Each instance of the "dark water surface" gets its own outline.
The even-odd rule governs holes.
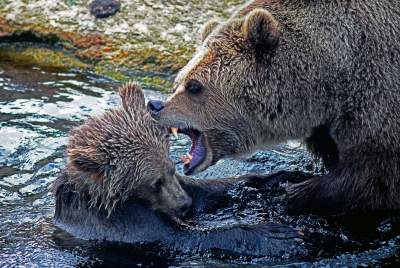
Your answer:
[[[167,259],[158,257],[151,250],[133,251],[123,245],[110,247],[95,242],[81,241],[72,237],[53,226],[54,201],[49,189],[53,181],[64,165],[64,152],[69,130],[87,117],[119,104],[119,100],[115,91],[118,86],[115,82],[89,73],[65,72],[28,67],[16,66],[12,63],[0,62],[0,251],[0,267],[97,267],[101,265],[105,267],[115,267],[154,266],[203,267],[262,266],[262,262],[254,261],[226,261],[201,257],[184,257]],[[340,256],[324,255],[322,248],[326,248],[326,243],[315,256],[316,265],[332,265],[339,264],[351,266],[370,265],[394,265],[398,263],[399,240],[396,235],[399,225],[395,219],[390,218],[380,224],[372,238],[366,241],[360,240],[343,247],[343,241],[349,240],[344,233],[341,241],[331,240],[332,248],[339,247]],[[244,174],[251,172],[268,173],[284,169],[289,170],[299,169],[317,173],[321,172],[319,165],[314,163],[298,142],[292,142],[264,153],[258,153],[244,160],[225,160],[199,175],[199,177],[219,177]],[[187,151],[190,141],[183,136],[178,140],[172,140],[172,156],[181,168],[178,157]],[[211,224],[216,225],[238,222],[236,218],[231,217],[227,214],[216,215]],[[317,233],[313,241],[326,238],[320,220],[313,227]],[[166,98],[163,94],[152,91],[145,91],[148,98]],[[247,211],[246,219],[252,221],[252,211]],[[311,266],[303,261],[293,265],[297,266]]]

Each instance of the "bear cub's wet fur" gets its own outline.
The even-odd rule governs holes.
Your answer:
[[[169,156],[169,142],[167,129],[160,126],[148,113],[145,107],[145,101],[143,93],[138,84],[134,83],[129,83],[120,88],[119,93],[124,107],[112,109],[99,116],[92,117],[71,132],[67,148],[68,158],[66,168],[56,181],[54,185],[54,190],[57,196],[59,187],[67,185],[80,195],[88,207],[96,207],[105,210],[109,216],[116,207],[128,200],[136,199],[152,209],[163,212],[171,217],[182,217],[187,212],[191,205],[191,198],[181,186],[175,173],[175,167]]]

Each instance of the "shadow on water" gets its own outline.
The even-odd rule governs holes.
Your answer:
[[[0,62],[0,220],[0,267],[21,265],[46,267],[50,266],[71,267],[120,267],[145,266],[166,267],[170,266],[191,267],[231,267],[262,266],[264,260],[232,260],[182,256],[166,258],[158,254],[157,245],[137,246],[133,248],[127,245],[111,243],[107,244],[78,240],[55,227],[52,222],[54,207],[53,197],[49,192],[49,187],[64,165],[64,152],[69,130],[89,116],[120,104],[115,91],[118,85],[114,81],[88,73],[66,72],[19,66],[6,62]],[[247,204],[245,208],[234,206],[214,213],[201,221],[205,226],[209,225],[216,226],[237,223],[254,223],[261,219],[288,224],[304,230],[306,236],[305,243],[309,243],[310,259],[298,261],[295,266],[309,266],[308,261],[317,261],[317,265],[328,265],[343,264],[348,266],[375,265],[383,265],[387,266],[399,264],[399,251],[397,235],[400,231],[400,222],[397,217],[385,218],[368,226],[365,221],[357,219],[347,219],[351,224],[341,219],[322,219],[311,216],[293,217],[284,216],[282,208],[271,201],[283,192],[279,186],[275,192],[258,190],[250,187],[245,187],[229,193],[233,198]],[[249,173],[269,173],[281,170],[299,170],[322,174],[324,170],[308,156],[298,142],[290,142],[267,152],[255,154],[244,160],[223,160],[197,177],[220,177],[238,175]],[[191,142],[183,136],[171,142],[172,158],[178,163],[178,172],[182,167],[178,156],[184,154]],[[165,95],[152,91],[146,91],[146,97],[164,99]]]

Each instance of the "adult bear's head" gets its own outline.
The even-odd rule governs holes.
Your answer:
[[[255,9],[244,16],[237,16],[222,25],[213,20],[205,25],[202,36],[203,41],[194,57],[181,71],[178,75],[175,82],[174,93],[165,104],[158,101],[150,101],[148,107],[161,124],[168,127],[178,128],[180,133],[187,134],[192,140],[192,146],[189,157],[186,157],[185,174],[190,175],[204,170],[225,156],[235,156],[251,152],[259,145],[265,144],[265,136],[259,135],[258,127],[265,114],[271,112],[269,116],[273,116],[274,111],[270,112],[263,101],[268,93],[265,91],[269,65],[274,58],[280,35],[279,25],[271,13],[264,9]]]

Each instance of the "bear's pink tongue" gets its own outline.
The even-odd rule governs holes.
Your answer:
[[[198,131],[193,129],[181,129],[171,128],[171,133],[176,137],[178,132],[184,134],[188,135],[192,141],[192,145],[190,151],[187,155],[179,157],[184,164],[184,174],[188,175],[192,174],[199,165],[204,161],[206,154],[206,149],[204,145],[205,143],[204,135]]]
[[[188,163],[184,165],[184,171],[185,175],[190,175],[194,173],[199,165],[202,164],[205,158],[206,154],[206,150],[204,144],[204,136],[199,133],[195,137],[191,137],[192,139],[192,146],[190,151],[188,155],[191,159]]]

